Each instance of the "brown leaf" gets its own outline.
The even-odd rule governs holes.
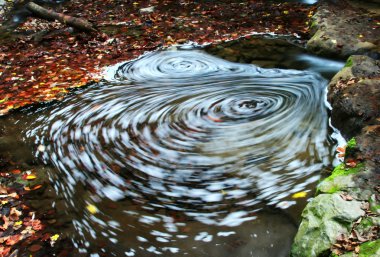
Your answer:
[[[0,194],[7,194],[7,190],[5,186],[4,188],[1,184],[0,187]]]
[[[2,215],[2,218],[4,223],[1,227],[0,225],[0,229],[4,230],[4,231],[8,229],[9,223],[9,219],[4,215]]]
[[[9,236],[4,236],[6,237],[0,237],[0,244],[2,244],[6,241],[8,240]],[[0,254],[0,256],[1,256],[1,255]]]
[[[5,244],[10,246],[15,244],[19,242],[22,238],[23,237],[19,234],[14,235],[10,236],[6,242],[7,243]]]
[[[0,246],[0,256],[9,256],[9,255],[11,248],[12,247],[8,247]]]
[[[15,221],[19,220],[19,218],[22,214],[22,212],[17,210],[15,207],[12,207],[10,211],[9,218],[11,221]]]
[[[32,220],[24,222],[24,225],[27,226],[31,226],[34,230],[38,231],[43,229],[43,225],[40,220],[36,219],[34,220]]]

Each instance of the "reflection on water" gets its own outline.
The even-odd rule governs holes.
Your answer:
[[[327,138],[327,114],[324,102],[325,80],[317,74],[307,71],[264,69],[251,65],[232,63],[195,50],[189,51],[163,51],[148,54],[137,60],[110,68],[108,79],[98,86],[71,97],[47,111],[43,111],[26,132],[27,137],[34,141],[37,156],[56,168],[48,173],[57,193],[63,197],[68,211],[72,217],[76,232],[73,239],[80,253],[86,256],[90,253],[103,252],[108,256],[183,256],[287,256],[292,238],[296,229],[296,221],[285,210],[300,203],[290,195],[309,190],[308,186],[319,179],[318,171],[331,162],[331,151]]]

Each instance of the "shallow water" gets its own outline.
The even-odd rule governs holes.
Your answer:
[[[332,163],[334,144],[329,136],[327,110],[325,104],[326,80],[316,73],[308,71],[263,69],[256,66],[229,62],[196,50],[152,52],[137,60],[109,68],[106,81],[74,94],[64,101],[48,108],[24,112],[22,122],[15,116],[6,122],[22,127],[23,142],[36,150],[32,153],[46,164],[46,171],[58,197],[53,206],[62,205],[75,228],[61,232],[69,234],[78,249],[75,255],[92,256],[103,253],[107,256],[288,256],[291,242],[296,230],[300,213],[305,204],[305,199],[291,198],[294,193],[306,191],[311,198],[312,191],[319,178],[319,171]]]

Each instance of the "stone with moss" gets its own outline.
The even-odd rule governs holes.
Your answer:
[[[380,239],[377,239],[379,240],[364,243],[360,245],[360,250],[358,254],[357,254],[354,252],[347,252],[341,255],[332,254],[328,257],[376,257],[380,256]]]
[[[291,254],[292,257],[316,257],[328,252],[332,244],[336,243],[336,239],[340,234],[349,235],[352,225],[357,219],[366,213],[361,208],[361,202],[356,200],[350,201],[346,201],[341,198],[337,192],[333,194],[321,194],[314,198],[306,207],[302,214],[303,219],[301,223],[293,244]]]
[[[380,239],[378,239],[378,240],[370,242],[363,243],[360,247],[359,257],[373,257],[380,256]]]
[[[353,63],[352,57],[349,57],[346,62],[344,67],[347,68],[352,67]]]
[[[348,189],[356,187],[355,176],[358,172],[364,170],[364,165],[360,163],[355,166],[357,167],[345,167],[345,164],[341,164],[336,167],[335,168],[330,176],[320,182],[317,188],[317,193],[327,193],[331,194],[340,191],[348,191]]]

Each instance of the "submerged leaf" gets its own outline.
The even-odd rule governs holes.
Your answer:
[[[303,191],[304,192],[299,192],[292,195],[292,198],[296,199],[299,198],[305,198],[307,194],[307,192]]]

